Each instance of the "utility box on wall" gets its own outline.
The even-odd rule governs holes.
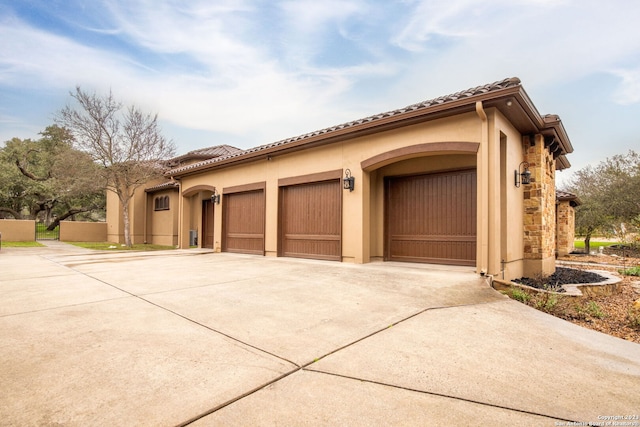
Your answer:
[[[189,233],[189,245],[192,246],[197,246],[198,244],[198,231],[196,230],[190,230]]]

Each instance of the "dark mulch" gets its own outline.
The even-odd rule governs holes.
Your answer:
[[[581,270],[561,267],[557,267],[555,272],[551,276],[543,277],[513,279],[513,281],[517,283],[536,288],[549,290],[557,292],[565,292],[561,285],[569,284],[592,283],[597,283],[606,280],[606,278],[598,274]]]

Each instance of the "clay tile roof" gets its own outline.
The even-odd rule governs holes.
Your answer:
[[[556,197],[557,201],[569,201],[572,206],[578,206],[582,204],[578,196],[572,193],[560,190],[556,190]]]
[[[197,155],[213,157],[224,156],[243,151],[241,149],[228,145],[224,144],[195,150],[189,152],[185,155]]]
[[[145,188],[145,192],[150,193],[159,191],[167,189],[172,189],[174,188],[178,190],[179,186],[178,182],[174,181],[168,181],[151,187]]]
[[[218,145],[195,150],[190,151],[187,153],[173,158],[168,161],[169,165],[175,166],[190,160],[204,160],[219,157],[224,157],[243,151],[243,150],[226,144],[224,145]]]
[[[284,150],[288,148],[293,148],[305,143],[346,133],[351,130],[355,131],[359,126],[369,126],[378,122],[383,123],[394,118],[419,113],[423,110],[425,114],[434,111],[440,111],[444,106],[453,108],[460,105],[468,105],[472,98],[511,88],[521,88],[521,82],[519,78],[513,77],[458,92],[448,95],[410,105],[406,107],[377,114],[308,133],[252,148],[231,153],[199,162],[175,168],[167,172],[167,176],[176,176],[198,170],[206,169],[220,163],[233,163],[235,159],[239,161],[255,157],[256,153],[265,152],[269,154],[277,150]]]

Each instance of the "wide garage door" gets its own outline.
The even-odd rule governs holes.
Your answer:
[[[264,187],[247,191],[224,190],[223,231],[223,238],[222,251],[229,252],[264,255],[265,241],[264,237],[265,223],[265,198]]]
[[[385,180],[385,207],[386,211],[385,244],[385,256],[387,260],[475,266],[476,262],[476,169],[451,172],[401,177],[390,177]]]
[[[280,187],[280,240],[279,255],[282,256],[341,261],[341,204],[342,190],[339,178],[326,181],[307,183]]]

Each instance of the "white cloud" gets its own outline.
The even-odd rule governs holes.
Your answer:
[[[407,92],[421,82],[441,88],[460,88],[467,84],[473,85],[512,76],[520,76],[528,87],[540,85],[557,84],[595,73],[602,73],[628,62],[640,60],[640,36],[637,23],[640,19],[640,2],[612,1],[605,4],[596,1],[506,0],[491,0],[480,3],[469,0],[424,1],[415,3],[415,9],[404,30],[398,33],[391,41],[412,53],[412,69],[406,79],[397,84]]]
[[[162,6],[141,10],[117,10],[118,19],[112,23],[118,34],[127,36],[132,44],[165,52],[184,53],[195,61],[201,61],[204,67],[196,73],[175,74],[173,69],[151,68],[124,54],[90,47],[68,38],[37,29],[17,20],[0,27],[0,38],[11,41],[11,48],[0,51],[0,63],[5,70],[0,76],[0,84],[19,87],[41,88],[50,91],[59,90],[61,102],[58,108],[70,100],[67,92],[79,83],[85,90],[101,92],[113,90],[115,96],[127,103],[134,103],[158,114],[162,120],[183,127],[237,135],[252,134],[258,128],[266,140],[257,140],[254,144],[268,142],[273,138],[288,137],[293,130],[302,133],[314,129],[321,118],[324,126],[348,119],[343,112],[349,109],[349,104],[336,102],[351,86],[352,81],[362,76],[388,74],[392,68],[379,64],[364,64],[342,68],[323,68],[312,66],[284,69],[277,59],[267,55],[266,50],[243,40],[249,30],[245,28],[234,28],[235,32],[213,27],[210,35],[206,29],[209,15],[220,10],[203,10],[196,5],[181,12],[181,17],[173,20],[173,10]],[[224,20],[227,14],[238,10],[223,10],[223,16],[210,16],[211,20]],[[130,16],[136,16],[141,24],[137,26]]]
[[[472,23],[478,19],[479,3],[472,0],[439,0],[435,1],[420,1],[411,14],[405,28],[391,41],[404,49],[415,52],[424,51],[428,42],[435,37],[455,38],[462,37],[470,37],[477,33],[479,26]]]
[[[66,38],[33,28],[19,21],[13,22],[3,21],[0,25],[0,38],[6,42],[0,52],[0,63],[4,69],[0,77],[0,81],[4,84],[13,84],[17,86],[37,88],[50,87],[68,87],[84,81],[94,81],[103,78],[106,69],[118,79],[127,74],[127,69],[132,65],[128,59],[118,55],[89,48]],[[120,73],[121,68],[124,72]]]
[[[92,19],[68,21],[80,30],[90,28],[98,41],[112,35],[105,47],[33,27],[16,19],[0,18],[0,87],[33,88],[59,91],[64,102],[69,100],[68,93],[77,83],[90,90],[113,90],[115,96],[159,114],[162,120],[178,126],[234,135],[261,135],[247,144],[255,145],[386,110],[507,77],[520,76],[527,88],[558,84],[595,73],[613,72],[623,83],[614,100],[621,103],[640,102],[640,38],[637,23],[640,19],[640,3],[613,0],[605,5],[600,2],[573,0],[462,0],[381,2],[352,0],[258,2],[244,1],[114,0],[92,3]],[[102,14],[95,18],[97,7]]]
[[[617,104],[627,105],[640,103],[640,67],[633,69],[620,69],[611,71],[612,74],[620,78],[621,81],[617,89],[614,93],[612,98]]]
[[[113,16],[113,24],[131,44],[158,54],[184,54],[196,62],[205,64],[215,70],[221,70],[234,68],[235,72],[242,70],[244,64],[260,59],[264,61],[267,58],[260,58],[260,50],[248,43],[242,41],[243,34],[248,31],[248,21],[243,17],[252,11],[241,2],[218,2],[213,5],[207,1],[178,2],[174,1],[149,1],[133,2],[127,1],[104,3]]]
[[[294,1],[289,0],[274,4],[274,15],[279,22],[277,40],[280,59],[285,66],[297,69],[306,69],[311,68],[323,51],[331,34],[347,19],[357,13],[360,9],[356,2],[350,1],[338,2],[334,1],[316,1],[312,0]]]

